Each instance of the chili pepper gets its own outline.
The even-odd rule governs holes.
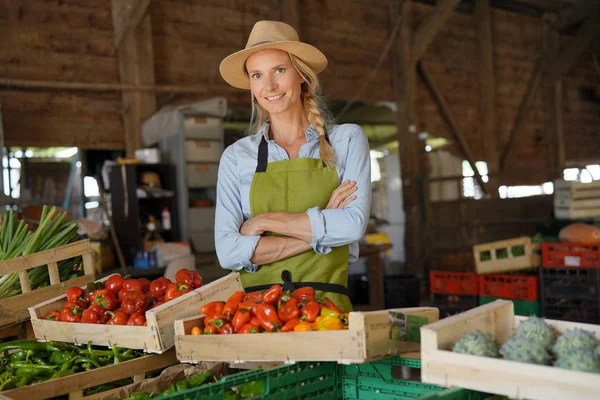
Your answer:
[[[193,327],[191,331],[191,335],[200,335],[202,334],[201,330],[198,326],[194,326],[196,327]]]
[[[300,311],[298,307],[298,300],[294,297],[289,294],[285,294],[281,296],[278,307],[278,316],[282,322],[286,322],[292,320],[300,315]]]
[[[323,307],[327,308],[336,312],[340,314],[343,314],[343,311],[334,304],[331,300],[326,297],[324,297],[322,303]]]
[[[226,323],[220,328],[218,328],[220,334],[234,334],[233,327],[231,324],[232,323]],[[215,326],[216,328],[216,323]]]
[[[57,352],[52,352],[49,359],[51,364],[57,365],[61,365],[69,360],[73,357],[73,353],[66,352],[60,351],[55,351]]]
[[[143,291],[143,284],[137,279],[126,279],[128,280],[124,280],[123,284],[122,289],[125,289],[127,291]]]
[[[127,322],[127,325],[140,326],[145,326],[146,324],[146,318],[144,314],[140,313],[133,313],[129,318]]]
[[[73,322],[75,323],[80,321],[81,319],[81,310],[77,305],[76,307],[72,307],[70,308],[66,307],[62,309],[60,319],[64,322]]]
[[[241,309],[246,309],[250,311],[251,311],[252,308],[256,303],[250,299],[246,299],[248,300],[245,300],[240,303],[238,308]]]
[[[260,327],[260,323],[259,319],[254,316],[250,319],[249,323],[254,326],[256,327]]]
[[[223,309],[223,313],[227,315],[231,318],[238,310],[241,302],[243,301],[245,294],[243,291],[238,291],[231,295],[225,304]]]
[[[281,294],[281,286],[277,284],[275,285],[274,285],[269,289],[263,293],[263,302],[266,303],[272,304],[278,301],[279,298]]]
[[[250,292],[252,293],[247,293],[244,300],[251,300],[255,303],[262,303],[263,301],[263,294],[260,292]]]
[[[157,302],[153,304],[150,308],[151,309],[157,308],[158,307],[166,303],[163,301],[157,301]]]
[[[152,398],[152,394],[151,393],[143,392],[134,392],[125,400],[148,400]]]
[[[54,310],[50,312],[44,317],[45,320],[60,321],[60,311],[56,310]]]
[[[278,317],[274,307],[270,304],[258,304],[254,306],[252,311],[259,321],[262,328],[263,328],[268,332],[278,331],[282,325],[282,324]]]
[[[211,372],[204,372],[204,373],[196,375],[190,379],[189,380],[190,387],[195,387],[203,385],[207,380],[214,376],[215,375]]]
[[[154,298],[158,299],[165,296],[166,291],[168,287],[172,282],[168,279],[164,277],[160,277],[151,282],[150,288],[150,292]]]
[[[289,332],[293,331],[296,326],[300,323],[300,319],[296,317],[296,318],[291,319],[286,322],[281,329],[281,332]]]
[[[313,300],[309,300],[302,308],[300,311],[302,315],[303,319],[309,322],[314,322],[319,315],[320,309],[321,308],[320,304]]]
[[[72,287],[68,289],[67,294],[67,300],[69,301],[76,302],[81,301],[85,304],[87,304],[89,300],[84,290],[79,287]]]
[[[324,316],[316,325],[316,330],[322,331],[325,330],[341,330],[345,329],[345,326],[339,317],[331,316]]]
[[[26,360],[28,353],[28,351],[26,350],[20,350],[10,355],[10,360],[13,361],[21,361]]]
[[[244,399],[258,396],[262,396],[265,392],[265,380],[255,380],[257,381],[252,381],[244,384],[239,388],[238,393],[240,397]]]
[[[198,288],[202,286],[202,279],[196,270],[181,269],[175,274],[175,279],[178,284],[185,285],[193,289]]]
[[[255,326],[249,323],[248,323],[244,325],[236,332],[239,334],[245,334],[254,333],[258,333],[258,327]]]
[[[294,327],[293,331],[296,332],[300,332],[311,331],[314,329],[313,328],[312,324],[306,321],[302,321]]]
[[[101,289],[94,292],[93,299],[93,303],[99,305],[105,309],[111,311],[113,311],[117,309],[119,305],[119,301],[115,296],[113,292],[107,289]]]
[[[144,278],[140,278],[137,280],[141,283],[143,291],[147,293],[151,292],[150,291],[150,287],[151,283],[148,279]]]
[[[248,323],[251,317],[251,314],[249,310],[241,309],[237,311],[233,317],[231,322],[235,332],[237,332],[247,323]]]
[[[48,376],[48,377],[52,375],[57,366],[52,366],[52,369],[40,368],[42,367],[46,367],[48,366],[33,364],[27,364],[27,367],[20,367],[15,369],[14,374],[16,376],[24,376],[33,377],[44,376]]]
[[[99,324],[101,323],[101,319],[99,314],[92,309],[87,308],[89,309],[84,310],[82,314],[80,322],[83,323]]]
[[[75,369],[67,369],[65,370],[61,370],[54,372],[52,376],[51,375],[50,380],[55,379],[56,379],[72,375],[75,373]]]
[[[223,315],[222,317],[210,317],[207,324],[212,325],[219,329],[223,327],[224,325],[228,323],[228,319]]]
[[[107,310],[101,306],[97,304],[91,304],[88,309],[96,313],[97,313],[100,318],[100,322],[101,324],[105,324],[111,317],[106,312]]]
[[[218,329],[213,325],[206,325],[204,329],[203,334],[216,334],[218,333]]]
[[[148,307],[148,296],[144,292],[138,291],[130,291],[126,293],[122,300],[121,307],[122,311],[130,315],[137,313],[145,313]]]
[[[7,368],[17,370],[15,369],[22,368],[26,369],[29,368],[37,368],[41,370],[48,370],[52,371],[58,368],[58,366],[54,365],[39,365],[26,362],[22,361],[12,361],[7,364]]]
[[[201,307],[200,309],[200,313],[205,315],[208,316],[212,316],[220,314],[222,314],[224,309],[225,303],[226,302],[220,301],[215,301],[208,303]]]
[[[34,355],[31,359],[35,364],[42,365],[50,365],[49,363],[45,361],[42,357],[38,355]]]
[[[344,312],[338,312],[325,306],[321,307],[320,316],[328,316],[339,317],[344,314],[342,313]]]
[[[107,311],[106,313],[112,317],[105,323],[108,325],[126,325],[129,318],[129,315],[122,311]]]
[[[22,341],[8,342],[0,345],[0,353],[10,350],[31,350],[35,352],[40,352],[45,350],[48,345],[55,342],[51,342],[45,343],[35,341],[31,341]]]
[[[105,281],[106,289],[112,291],[115,295],[116,296],[123,286],[123,284],[125,280],[121,275],[115,274],[110,277]]]
[[[75,364],[90,364],[90,366],[94,366],[96,368],[101,368],[101,365],[91,357],[80,357],[74,361],[72,362]]]
[[[178,382],[175,384],[177,392],[179,392],[187,390],[190,388],[190,385],[188,381],[186,380]]]
[[[16,389],[17,388],[29,385],[31,378],[30,376],[20,376],[14,381],[14,385]]]
[[[169,285],[165,294],[165,302],[167,302],[183,295],[190,292],[191,288],[186,285],[182,285],[175,283],[173,283]]]
[[[297,289],[291,293],[291,294],[299,300],[303,300],[306,299],[315,300],[315,289],[311,287],[305,287]]]

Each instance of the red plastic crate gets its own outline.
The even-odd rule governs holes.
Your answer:
[[[478,295],[479,288],[477,274],[472,273],[441,271],[432,271],[430,273],[430,292],[437,294],[476,295]]]
[[[539,300],[539,278],[534,276],[491,274],[489,275],[479,275],[479,290],[480,296],[492,297],[506,299],[533,301]]]
[[[542,266],[546,268],[591,268],[600,269],[600,245],[588,245],[565,243],[542,243]]]

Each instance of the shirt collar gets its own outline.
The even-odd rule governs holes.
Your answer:
[[[309,126],[305,133],[307,141],[308,142],[314,141],[314,140],[318,139],[319,135],[317,130],[316,129],[313,125],[309,125]],[[264,122],[260,129],[260,135],[262,135],[265,139],[265,140],[269,141],[269,129],[270,125],[269,122]]]

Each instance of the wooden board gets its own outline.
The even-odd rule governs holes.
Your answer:
[[[438,321],[439,311],[435,308],[408,308],[367,312],[350,312],[349,317],[349,330],[303,332],[269,333],[238,335],[209,335],[191,336],[191,329],[195,326],[202,326],[203,315],[175,321],[175,345],[178,359],[185,363],[196,363],[202,361],[226,361],[235,363],[254,362],[280,362],[291,363],[299,361],[333,361],[341,363],[362,363],[378,359],[390,355],[397,356],[401,354],[419,351],[419,343],[408,342],[390,339],[389,311],[395,311],[410,315],[425,317],[432,321]]]
[[[493,302],[447,318],[421,328],[421,358],[422,362],[421,377],[423,382],[445,386],[459,387],[489,393],[503,395],[516,399],[546,400],[551,399],[577,399],[584,400],[598,399],[600,394],[600,381],[597,374],[561,369],[549,366],[534,365],[506,360],[453,353],[451,348],[464,332],[474,332],[478,330],[484,333],[489,333],[501,345],[512,336],[513,329],[522,321],[528,318],[515,316],[512,301],[498,300]],[[568,329],[579,328],[594,332],[600,340],[600,326],[545,319],[560,335]]]
[[[62,395],[69,394],[69,399],[81,398],[84,399],[90,399],[96,397],[95,395],[83,397],[82,390],[91,387],[100,385],[117,380],[142,374],[158,369],[164,368],[177,363],[177,361],[174,350],[158,355],[151,355],[113,365],[75,374],[70,376],[23,387],[2,392],[0,394],[10,399],[19,400],[17,399],[38,400],[52,398]]]
[[[24,286],[23,294],[0,300],[0,326],[15,324],[29,319],[28,308],[50,298],[65,294],[70,286],[83,286],[94,280],[94,274],[90,241],[86,239],[50,250],[40,252],[6,261],[0,264],[0,276],[8,275],[14,273],[19,273],[22,289]],[[84,276],[61,282],[57,270],[57,262],[73,258],[83,255]],[[48,264],[51,285],[43,288],[31,290],[27,270]]]
[[[201,306],[212,301],[226,301],[235,291],[243,290],[238,272],[232,273],[220,279],[146,312],[147,326],[116,326],[48,321],[42,318],[51,310],[60,309],[67,299],[64,295],[52,299],[30,308],[31,319],[36,339],[47,341],[58,341],[74,343],[86,343],[91,340],[95,345],[111,346],[113,344],[123,347],[142,350],[152,353],[162,353],[174,345],[174,321],[198,314]]]
[[[554,211],[556,219],[575,219],[596,218],[600,217],[600,182],[583,183],[579,182],[570,182],[559,180],[554,183],[555,190],[554,195]]]
[[[541,256],[537,251],[539,248],[539,244],[535,244],[531,242],[531,237],[522,237],[486,243],[473,246],[473,252],[477,274],[498,273],[539,267],[541,262]],[[524,246],[524,255],[513,255],[511,248],[515,246]],[[506,250],[508,254],[508,258],[497,258],[497,250]],[[490,252],[491,259],[487,261],[481,261],[481,254],[485,252]]]

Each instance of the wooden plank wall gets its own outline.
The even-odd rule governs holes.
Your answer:
[[[101,0],[26,1],[0,0],[0,78],[119,83],[119,77],[109,2]],[[541,19],[494,9],[492,14],[498,139],[482,137],[478,128],[479,112],[478,57],[475,21],[471,15],[455,12],[434,40],[422,59],[439,85],[476,159],[483,159],[485,140],[496,140],[499,152],[506,143],[534,65],[543,48],[543,28]],[[156,84],[202,85],[207,88],[207,95],[158,94],[158,106],[186,102],[217,95],[225,96],[233,108],[248,107],[249,93],[228,87],[218,75],[218,65],[223,57],[243,47],[254,22],[261,19],[281,19],[280,0],[247,1],[243,0],[163,0],[151,2],[149,9],[151,15]],[[7,145],[75,145],[87,148],[124,148],[124,136],[121,116],[121,95],[115,92],[95,93],[80,91],[23,90],[0,88]],[[298,2],[302,39],[319,47],[329,58],[329,67],[322,75],[326,96],[331,99],[351,99],[361,79],[369,76],[392,28],[387,3],[340,0],[306,0]],[[589,50],[565,77],[563,82],[564,130],[567,161],[588,160],[600,155],[600,142],[597,138],[600,121],[600,104],[581,101],[578,87],[597,85],[599,80]],[[543,90],[540,88],[518,145],[511,157],[507,170],[546,167],[546,147],[544,132]],[[447,128],[423,85],[419,83],[417,108],[421,129],[438,136],[449,136]],[[363,95],[363,101],[394,101],[391,61],[388,57]],[[431,10],[430,6],[414,3],[412,23],[414,31]],[[549,177],[545,175],[517,179],[522,183],[538,182]]]

